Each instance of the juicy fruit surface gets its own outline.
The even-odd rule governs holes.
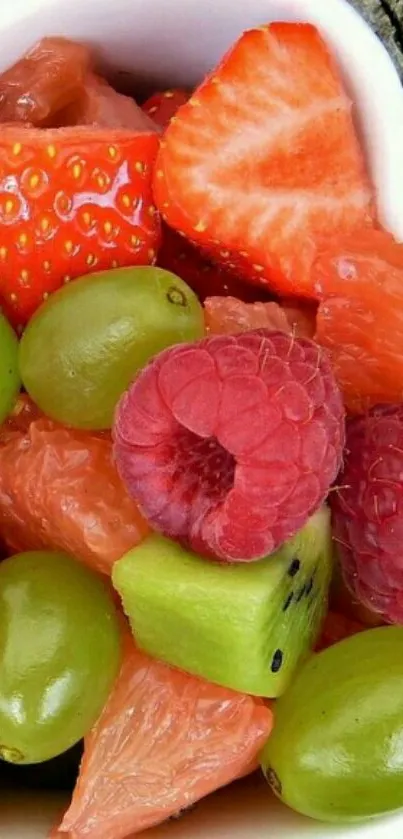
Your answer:
[[[0,122],[18,122],[41,127],[53,125],[60,111],[81,94],[90,59],[88,51],[84,46],[59,37],[48,37],[41,40],[11,67],[0,75]]]
[[[131,97],[120,94],[102,78],[92,72],[88,72],[85,77],[82,89],[79,96],[59,115],[59,125],[84,125],[106,127],[113,129],[125,128],[136,132],[143,131],[155,131],[155,123],[149,119]]]
[[[403,487],[401,478],[403,467],[403,406],[376,407],[365,416],[352,419],[348,422],[344,467],[339,479],[341,487],[331,495],[334,531],[344,578],[348,586],[359,601],[372,611],[378,613],[388,622],[403,623],[403,573],[400,560],[401,542],[403,531]]]
[[[29,126],[54,128],[76,125],[87,125],[126,129],[155,131],[156,121],[150,119],[131,97],[121,95],[103,79],[92,72],[90,51],[85,46],[61,37],[45,37],[26,53],[22,58],[0,75],[0,123],[15,122],[24,123]]]
[[[209,334],[235,334],[258,328],[264,328],[282,331],[300,337],[313,338],[315,331],[315,320],[314,311],[307,306],[285,305],[281,306],[274,302],[258,302],[248,303],[230,296],[226,297],[213,296],[204,300],[204,308],[206,329]]]
[[[66,551],[98,571],[109,574],[114,562],[135,545],[148,533],[148,526],[123,486],[113,462],[111,437],[87,433],[61,427],[46,418],[33,418],[28,414],[27,421],[19,414],[0,432],[0,529],[3,538],[12,552],[40,548]],[[21,407],[21,413],[28,412],[29,407]]]
[[[271,732],[272,712],[256,699],[214,686],[153,660],[136,649],[128,639],[122,668],[106,706],[96,726],[86,739],[84,758],[72,803],[62,822],[61,829],[74,839],[84,835],[90,839],[119,839],[137,833],[178,813],[211,792],[252,770],[256,764],[256,757]]]
[[[160,269],[147,267],[129,268],[93,274],[61,289],[43,305],[25,331],[20,346],[20,367],[24,386],[38,406],[51,418],[78,428],[101,429],[110,427],[117,402],[140,368],[157,352],[170,345],[199,338],[204,332],[203,312],[193,292],[178,278]]]
[[[151,172],[158,146],[158,136],[155,131],[143,132],[78,127],[50,130],[6,126],[0,130],[0,169],[13,173],[15,188],[13,195],[4,192],[0,207],[0,221],[5,226],[0,253],[0,291],[7,314],[16,326],[24,325],[47,296],[64,284],[95,269],[102,270],[118,265],[141,265],[152,263],[159,243],[160,225],[151,194]]]
[[[310,270],[318,242],[333,234],[353,232],[371,223],[373,217],[371,192],[353,123],[350,103],[343,90],[338,72],[320,35],[312,25],[276,23],[246,32],[191,97],[168,127],[156,163],[154,194],[163,217],[171,226],[208,248],[219,264],[232,264],[254,283],[273,286],[282,293],[310,296],[312,289]]]
[[[142,105],[142,110],[156,123],[163,128],[167,126],[180,107],[188,101],[191,92],[181,89],[168,89],[163,91],[159,91],[150,96]]]
[[[234,295],[242,300],[254,300],[261,291],[245,282],[241,282],[236,274],[211,262],[191,243],[178,233],[162,223],[162,242],[158,252],[157,263],[160,267],[164,268],[181,277],[194,291],[201,301],[212,295]]]
[[[180,541],[199,554],[231,561],[246,561],[266,556],[298,531],[323,501],[338,471],[344,442],[344,414],[341,400],[328,360],[312,341],[262,329],[235,336],[217,336],[164,351],[143,370],[119,403],[114,424],[115,457],[120,474],[152,528]]]
[[[207,563],[174,543],[154,534],[114,565],[113,582],[120,594],[138,645],[152,656],[213,682],[245,693],[272,697],[280,695],[287,686],[301,657],[315,643],[327,604],[327,595],[331,573],[331,536],[328,510],[321,510],[299,534],[276,553],[258,563],[234,564],[229,567],[214,563]]]
[[[381,231],[370,231],[351,238],[331,240],[316,262],[312,274],[316,297],[322,301],[318,309],[316,340],[328,350],[336,377],[343,391],[345,402],[351,412],[360,413],[381,402],[401,402],[403,388],[403,244],[396,243],[390,235]]]
[[[1,735],[0,754],[2,758],[17,763],[36,763],[55,757],[80,740],[95,722],[102,708],[119,668],[121,646],[119,624],[111,596],[99,577],[66,554],[55,552],[29,552],[16,555],[0,563],[0,612],[2,616],[2,655],[0,661],[0,727]]]
[[[20,387],[20,378],[18,368],[18,340],[13,330],[4,316],[0,313],[0,423],[2,423],[12,409]]]
[[[286,694],[276,703],[274,731],[261,756],[262,767],[273,789],[288,805],[299,812],[320,820],[345,822],[365,819],[403,808],[402,764],[399,758],[403,716],[403,627],[384,627],[367,631],[343,641],[313,657],[302,667]]]

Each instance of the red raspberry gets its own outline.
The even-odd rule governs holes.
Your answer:
[[[344,579],[352,594],[369,609],[379,614],[389,623],[403,623],[403,566],[402,555],[403,533],[403,406],[377,406],[367,415],[350,420],[347,427],[347,445],[344,467],[339,479],[341,488],[332,494],[331,502],[333,515],[334,535],[339,544],[339,553]]]
[[[114,426],[115,456],[122,479],[154,528],[183,543],[199,554],[228,561],[246,561],[264,557],[297,532],[323,501],[339,469],[344,440],[344,414],[341,397],[325,353],[313,341],[263,329],[259,329],[234,336],[214,336],[192,344],[175,346],[164,351],[143,370],[119,403]]]

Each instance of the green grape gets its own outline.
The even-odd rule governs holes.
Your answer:
[[[24,385],[36,404],[51,418],[77,428],[104,429],[111,427],[116,404],[135,376],[151,357],[170,345],[199,339],[204,333],[203,310],[194,293],[183,281],[167,271],[149,266],[107,271],[85,277],[65,286],[49,298],[40,308],[27,327],[20,345],[20,369]]]
[[[387,626],[362,632],[312,657],[302,666],[288,690],[276,703],[274,728],[261,757],[262,768],[274,792],[290,807],[303,814],[322,821],[349,822],[364,820],[403,808],[403,627]]]
[[[104,705],[118,670],[121,651],[119,621],[111,595],[103,581],[93,572],[64,553],[40,551],[18,554],[2,562],[0,570],[0,758],[13,763],[25,764],[46,761],[64,752],[82,738],[94,724]]]
[[[12,408],[21,384],[18,369],[18,339],[5,317],[0,312],[0,423],[2,423]]]

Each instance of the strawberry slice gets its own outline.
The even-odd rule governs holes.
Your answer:
[[[310,269],[318,240],[325,240],[330,234],[351,232],[371,224],[373,219],[372,196],[352,118],[351,105],[343,89],[338,71],[319,32],[310,24],[276,23],[246,32],[224,58],[219,66],[201,85],[167,128],[157,160],[154,183],[155,200],[168,224],[207,249],[219,264],[233,264],[252,282],[271,286],[282,294],[311,295]]]
[[[162,228],[162,243],[159,251],[157,265],[181,277],[198,296],[201,301],[210,296],[223,296],[231,295],[247,301],[256,299],[258,289],[252,287],[246,283],[241,281],[227,270],[205,259],[193,245],[175,231],[163,223]]]
[[[181,105],[185,104],[189,100],[190,92],[180,89],[170,89],[157,92],[151,96],[143,103],[142,110],[158,125],[163,128],[167,126]]]
[[[139,132],[81,127],[57,129],[22,129],[16,126],[4,126],[0,132],[0,291],[6,312],[16,327],[24,325],[47,296],[70,280],[93,271],[118,266],[154,263],[160,236],[159,217],[152,200],[151,176],[158,146],[158,134],[152,131]]]

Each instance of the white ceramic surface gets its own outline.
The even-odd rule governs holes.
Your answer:
[[[272,20],[308,20],[318,25],[332,46],[341,64],[350,93],[357,106],[357,117],[363,133],[384,224],[403,240],[403,94],[398,77],[382,45],[345,0],[202,0],[45,0],[13,0],[0,10],[0,67],[10,63],[38,38],[46,34],[64,34],[93,44],[103,66],[133,73],[159,85],[196,82],[216,61],[243,29]],[[270,797],[264,784],[253,780],[213,796],[181,820],[148,832],[148,839],[296,839],[396,839],[403,835],[403,815],[366,825],[342,828],[313,823],[288,811]],[[64,803],[60,797],[7,794],[0,791],[0,839],[45,839],[48,828]]]

